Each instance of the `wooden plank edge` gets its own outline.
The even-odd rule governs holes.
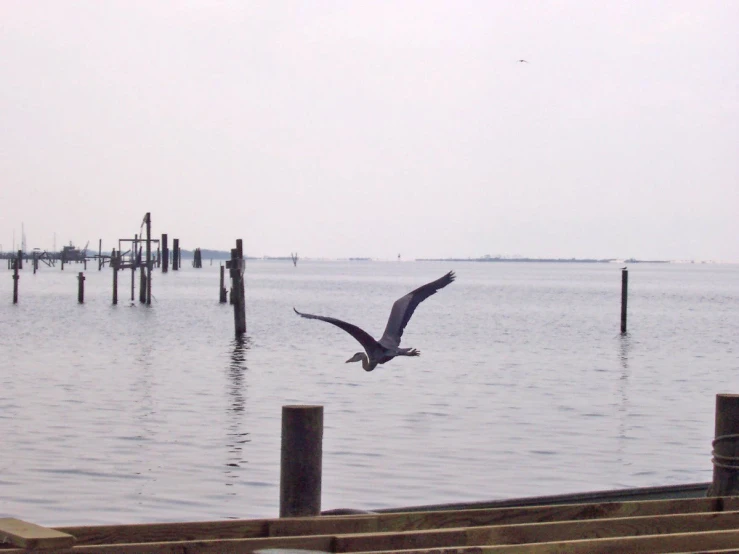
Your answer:
[[[44,527],[39,525],[15,518],[0,518],[0,543],[9,544],[27,549],[46,549],[65,548],[69,547],[75,543],[75,537],[71,535],[52,528]]]
[[[674,554],[694,551],[699,552],[739,552],[739,529],[690,533],[682,533],[662,535],[650,535],[631,537],[605,538],[571,541],[559,541],[533,544],[439,548],[426,548],[402,550],[364,551],[355,554],[494,554],[502,553],[509,554]]]
[[[603,537],[641,536],[721,530],[739,529],[739,512],[718,512],[714,513],[644,516],[575,521],[487,526],[392,533],[371,533],[336,536],[335,550],[342,553],[367,551],[402,550],[417,548],[437,548],[529,544],[556,541],[593,539]]]

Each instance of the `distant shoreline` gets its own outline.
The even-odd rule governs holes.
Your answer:
[[[611,259],[567,258],[530,258],[524,257],[518,258],[489,257],[487,256],[478,258],[418,258],[414,261],[443,262],[517,262],[562,263],[622,263],[626,264],[643,263],[672,263],[668,260],[647,260],[631,259],[623,260],[615,258]]]

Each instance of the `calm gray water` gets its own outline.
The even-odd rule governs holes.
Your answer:
[[[619,334],[620,270],[613,264],[304,262],[249,262],[247,269],[247,342],[234,342],[232,306],[218,304],[218,267],[154,275],[154,305],[110,304],[111,270],[87,272],[85,306],[76,304],[76,273],[82,266],[21,272],[19,305],[13,307],[10,271],[0,269],[0,513],[49,525],[142,522],[276,516],[278,512],[281,405],[311,402],[325,406],[323,508],[378,508],[704,481],[710,480],[715,393],[738,390],[739,265],[634,265],[630,270],[629,335]],[[291,308],[349,320],[379,337],[394,299],[453,268],[458,280],[420,305],[404,334],[403,345],[419,348],[422,357],[397,359],[369,373],[344,361],[360,348],[350,336],[327,323],[297,318]],[[121,275],[121,298],[129,281]]]

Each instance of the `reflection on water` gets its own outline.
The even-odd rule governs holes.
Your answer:
[[[249,346],[248,336],[234,338],[228,369],[228,382],[227,380],[229,402],[227,406],[228,421],[227,426],[227,437],[226,446],[228,455],[225,472],[227,479],[236,479],[240,476],[236,468],[241,468],[245,461],[243,457],[244,444],[249,443],[248,432],[244,431],[245,405],[245,375],[248,370],[246,363]],[[226,486],[233,486],[232,482],[226,481]]]

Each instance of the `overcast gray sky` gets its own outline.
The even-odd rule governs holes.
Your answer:
[[[184,247],[228,249],[241,236],[250,255],[288,255],[291,250],[310,257],[427,257],[497,255],[739,260],[739,2],[732,1],[401,1],[58,1],[0,0],[0,245],[10,251],[14,229],[19,244],[22,221],[31,247],[51,248],[53,241],[113,245],[113,241],[137,232],[144,212],[151,211],[155,232],[180,238]]]

